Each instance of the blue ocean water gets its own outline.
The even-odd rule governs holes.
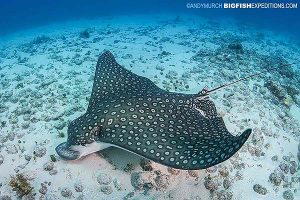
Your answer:
[[[232,18],[245,25],[249,25],[260,28],[264,28],[293,35],[297,38],[300,33],[300,14],[299,9],[187,9],[187,3],[211,3],[226,2],[230,3],[239,2],[261,2],[299,3],[299,0],[250,0],[239,0],[227,1],[217,0],[213,1],[191,0],[183,0],[177,1],[167,0],[163,1],[155,0],[150,1],[144,0],[133,0],[129,1],[115,0],[66,0],[62,1],[56,0],[46,0],[42,1],[36,0],[30,0],[26,1],[18,0],[1,0],[0,5],[0,34],[5,34],[23,29],[51,23],[58,21],[71,20],[109,16],[129,15],[138,14],[161,14],[168,13],[181,15],[182,14],[195,14],[203,17],[217,19]]]

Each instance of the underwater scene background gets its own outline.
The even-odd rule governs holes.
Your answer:
[[[187,8],[194,3],[202,3],[202,1],[122,1],[118,0],[106,1],[87,0],[41,1],[34,0],[28,1],[13,0],[0,2],[0,183],[0,199],[176,199],[196,200],[214,199],[300,199],[300,175],[299,171],[300,151],[300,74],[299,64],[300,50],[299,32],[300,22],[299,8],[289,9],[229,9]],[[210,96],[230,133],[238,135],[248,128],[252,128],[252,133],[241,149],[228,160],[212,167],[200,170],[181,170],[165,166],[116,147],[111,147],[74,161],[67,161],[58,156],[55,150],[56,146],[68,139],[68,124],[85,113],[90,99],[98,57],[105,50],[112,52],[118,63],[135,74],[148,78],[160,88],[167,91],[188,94],[196,94],[207,86],[212,89],[221,85],[255,73],[267,71],[272,68],[277,69],[217,91]],[[299,3],[297,0],[285,1],[280,2]],[[250,1],[231,1],[240,3]]]

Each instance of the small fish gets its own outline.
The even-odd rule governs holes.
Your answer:
[[[251,129],[247,129],[240,136],[233,136],[228,131],[221,116],[218,115],[215,105],[209,98],[209,94],[232,83],[224,85],[212,90],[205,88],[197,94],[185,94],[170,92],[161,89],[148,79],[137,75],[127,70],[117,63],[111,52],[105,51],[99,58],[97,63],[92,92],[86,113],[70,123],[68,127],[68,141],[57,146],[56,151],[63,159],[74,160],[111,146],[118,147],[154,161],[163,165],[179,169],[189,170],[204,169],[225,161],[235,154],[244,144],[251,133]]]

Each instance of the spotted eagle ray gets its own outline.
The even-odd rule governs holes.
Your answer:
[[[68,127],[68,137],[67,142],[62,143],[55,148],[59,156],[67,160],[74,160],[108,147],[113,146],[126,150],[166,166],[181,169],[204,169],[225,161],[235,154],[245,143],[252,130],[248,129],[238,136],[233,136],[227,129],[221,116],[218,115],[215,105],[209,98],[209,93],[231,84],[226,84],[212,90],[204,89],[197,94],[185,94],[166,91],[158,87],[147,78],[135,74],[118,64],[111,52],[105,51],[99,58],[97,63],[92,92],[86,113],[70,123]]]

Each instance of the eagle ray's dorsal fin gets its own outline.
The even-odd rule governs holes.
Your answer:
[[[207,85],[198,93],[201,94],[206,94],[209,90],[209,89]]]

